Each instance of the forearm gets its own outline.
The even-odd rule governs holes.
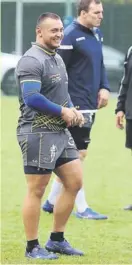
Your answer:
[[[120,85],[119,93],[118,97],[117,106],[115,112],[116,113],[120,111],[123,111],[125,114],[125,104],[127,95],[128,85],[125,78],[123,78]]]
[[[123,111],[125,114],[125,101],[126,99],[125,94],[122,94],[118,96],[117,107],[116,105],[115,113],[120,112],[118,111]]]
[[[55,116],[61,116],[61,112],[62,108],[61,106],[52,102],[45,97],[39,93],[35,93],[31,95],[27,97],[26,96],[25,102],[29,107],[34,109],[40,112],[45,114],[49,114]]]
[[[109,83],[108,80],[105,68],[103,61],[102,60],[101,71],[101,76],[100,85],[100,89],[102,89],[102,88],[107,90],[110,91]]]

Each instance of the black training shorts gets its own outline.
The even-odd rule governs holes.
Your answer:
[[[132,120],[126,120],[126,142],[125,146],[130,149],[132,149]]]
[[[81,128],[77,126],[73,127],[70,127],[69,130],[73,138],[78,149],[79,150],[86,150],[88,147],[88,145],[90,142],[91,141],[90,136],[91,129],[95,119],[95,114],[91,115],[88,113],[84,113],[86,114],[83,114],[85,119],[87,119],[87,120],[83,127],[81,127]]]

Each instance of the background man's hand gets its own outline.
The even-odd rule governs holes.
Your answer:
[[[103,89],[103,88],[99,90],[98,95],[98,109],[99,109],[106,106],[108,103],[109,96],[110,94],[108,90],[107,89]]]
[[[116,127],[120,129],[124,129],[124,124],[123,126],[124,118],[124,112],[123,111],[119,111],[118,113],[117,111],[116,118]]]

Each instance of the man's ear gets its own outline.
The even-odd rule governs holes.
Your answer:
[[[41,29],[42,28],[38,27],[36,29],[36,34],[40,37],[42,37]]]

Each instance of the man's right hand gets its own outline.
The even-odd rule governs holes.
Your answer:
[[[66,122],[68,128],[69,127],[76,126],[76,125],[81,126],[84,124],[84,118],[82,114],[74,108],[61,107],[63,108],[62,109],[61,115],[62,119]]]
[[[124,129],[124,124],[123,126],[124,118],[124,112],[123,111],[119,111],[118,113],[117,111],[116,118],[116,127],[120,129]]]

